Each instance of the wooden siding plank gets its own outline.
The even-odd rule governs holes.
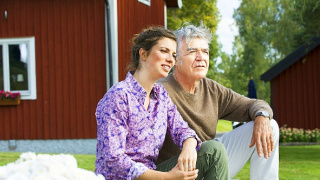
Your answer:
[[[61,25],[61,48],[62,52],[61,53],[62,71],[63,75],[62,82],[63,93],[62,96],[63,100],[63,104],[60,105],[63,110],[63,123],[61,129],[62,136],[66,139],[70,139],[71,137],[71,126],[70,117],[71,119],[70,110],[70,93],[75,93],[70,89],[69,85],[69,81],[70,81],[68,70],[69,72],[69,53],[71,53],[69,50],[69,45],[68,47],[69,39],[68,34],[69,28],[68,23],[69,25],[69,18],[70,18],[68,14],[69,8],[68,10],[68,5],[65,1],[61,1],[61,19],[60,17]]]
[[[94,22],[92,28],[93,26],[94,35],[93,33],[94,46],[95,48],[91,51],[94,55],[94,69],[96,78],[94,82],[92,82],[96,85],[91,87],[96,87],[95,92],[96,90],[96,93],[94,97],[92,105],[90,108],[91,117],[90,120],[92,134],[91,137],[96,138],[97,134],[96,133],[96,123],[94,114],[95,112],[98,101],[100,100],[106,91],[106,52],[105,29],[104,24],[105,26],[105,6],[102,0],[95,0],[93,4],[94,13],[94,19],[93,20]],[[102,38],[105,41],[101,41]]]
[[[8,116],[9,108],[11,107],[6,106],[2,106],[1,108],[0,106],[0,140],[5,139],[9,139],[10,137],[10,118],[9,120]],[[7,28],[8,21],[4,18],[0,18],[0,38],[5,37],[7,36],[8,26]],[[0,1],[0,12],[8,11],[8,1],[6,0],[2,0],[4,1]]]
[[[31,135],[29,136],[24,137],[24,139],[36,139],[37,137],[37,121],[38,123],[37,116],[37,110],[36,106],[37,102],[36,100],[31,100],[33,101],[26,101],[24,102],[26,107],[25,110],[29,112],[29,117],[28,115],[29,120],[27,123],[29,124],[28,131],[24,133],[27,134]],[[27,29],[26,36],[34,36],[35,38],[35,27],[34,29],[35,23],[35,8],[35,2],[33,1],[25,1],[24,3],[24,7],[28,7],[27,14]],[[35,68],[37,74],[37,70],[40,68],[37,65],[38,58],[37,60],[37,40],[35,43],[36,53],[36,57],[35,62],[36,66]],[[39,96],[38,92],[37,94],[37,98]],[[39,83],[39,82],[37,82],[37,86]],[[38,77],[37,80],[38,81]]]
[[[294,124],[300,121],[298,117],[298,111],[294,110],[299,106],[298,102],[298,98],[295,97],[297,92],[296,83],[297,83],[296,70],[296,66],[291,66],[291,81],[292,79],[291,86],[291,90],[290,92],[292,101],[290,105],[291,107],[289,114],[291,111],[291,120],[290,124]]]
[[[100,66],[104,66],[103,64],[99,64],[99,63],[94,52],[95,48],[95,31],[93,18],[94,20],[96,15],[94,12],[95,11],[93,2],[92,4],[91,2],[88,6],[91,11],[89,19],[91,19],[87,22],[88,28],[88,51],[90,55],[88,66],[88,70],[89,70],[88,74],[89,78],[89,89],[88,87],[89,92],[88,97],[86,94],[86,98],[88,98],[90,105],[95,106],[97,102],[94,100],[101,96],[103,95],[98,93],[100,88],[99,84],[105,84],[102,82],[107,82],[105,81],[99,81],[100,79],[97,69]],[[95,129],[93,126],[89,127],[91,131],[96,132],[96,127]],[[89,112],[94,115],[94,111]],[[92,120],[94,121],[93,123],[95,123],[93,118]],[[94,134],[94,135],[96,138],[96,134]]]
[[[101,77],[102,76],[99,76],[101,68],[106,67],[105,63],[100,63],[102,62],[98,61],[98,56],[95,51],[96,41],[97,43],[98,39],[96,36],[96,30],[97,30],[95,26],[97,14],[96,13],[91,13],[91,21],[89,21],[88,38],[90,40],[88,44],[89,44],[90,60],[89,66],[90,86],[90,95],[93,95],[89,97],[90,103],[92,106],[96,107],[97,101],[98,103],[97,99],[100,99],[102,96],[101,89],[105,90],[106,89],[104,82],[106,82],[106,78],[102,78],[107,76],[105,74]],[[90,6],[90,10],[91,9],[95,12],[95,11],[99,12],[95,4],[91,2]],[[96,126],[92,126],[90,127],[89,127],[91,131],[96,132]],[[96,123],[93,115],[92,119],[93,123],[96,124]],[[95,109],[94,110],[92,109],[91,113],[94,115]],[[95,133],[93,137],[96,137],[96,133]],[[95,87],[97,88],[92,88]]]
[[[17,23],[21,20],[19,20],[20,16],[20,6],[21,8],[20,2],[19,0],[15,0],[13,3],[13,8],[19,10],[17,11],[12,12],[14,13],[13,29],[12,34],[17,34],[15,35],[20,36],[21,33],[20,32],[21,29],[20,24],[22,23]]]
[[[53,120],[56,121],[56,138],[58,139],[62,139],[64,138],[63,133],[63,128],[64,130],[63,123],[63,106],[64,102],[63,95],[65,93],[63,90],[63,81],[66,77],[63,76],[64,74],[62,70],[63,63],[62,62],[62,38],[61,31],[62,27],[61,18],[62,20],[61,13],[61,0],[55,0],[53,3],[53,21],[52,21],[55,26],[54,27],[54,48],[53,46],[54,52],[54,60],[55,74],[54,72],[55,77],[56,77],[54,82],[55,86],[55,92],[53,92],[55,100],[56,100],[55,106],[56,110],[56,119]]]
[[[296,68],[295,74],[294,74],[297,80],[295,81],[297,82],[295,87],[297,90],[297,95],[300,97],[296,97],[298,101],[296,108],[298,115],[298,121],[296,121],[293,125],[292,123],[292,127],[296,127],[297,128],[303,126],[304,117],[304,113],[303,90],[302,88],[297,88],[297,87],[303,87],[303,80],[304,82],[303,76],[299,73],[302,72],[302,66],[300,65],[301,61],[299,61],[294,64],[293,64]]]
[[[271,93],[269,94],[271,95],[270,100],[270,105],[273,111],[273,118],[279,123],[276,116],[277,112],[276,101],[276,93],[272,93],[275,92],[276,92],[276,90],[275,81],[271,81],[270,84]]]
[[[291,66],[288,73],[290,79],[290,83],[289,92],[286,92],[290,94],[289,95],[287,103],[289,106],[288,113],[289,111],[289,116],[287,117],[291,124],[297,121],[296,115],[294,110],[296,105],[298,105],[295,102],[296,100],[294,96],[295,88],[296,90],[295,86],[296,80],[294,76],[293,77],[293,73],[295,70],[293,66]]]
[[[306,68],[306,73],[307,77],[306,82],[307,80],[307,86],[306,90],[308,94],[307,98],[308,104],[309,113],[308,114],[307,112],[309,119],[306,120],[306,128],[308,129],[312,129],[310,128],[314,126],[313,125],[315,117],[315,113],[311,113],[311,112],[315,112],[314,104],[315,104],[313,92],[314,86],[313,81],[314,77],[313,76],[314,72],[312,70],[313,62],[315,58],[314,57],[314,50],[307,55]]]
[[[22,106],[17,109],[21,109],[22,113],[16,113],[20,116],[18,118],[22,120],[20,121],[24,124],[23,125],[20,132],[21,132],[21,136],[19,136],[19,139],[24,139],[22,138],[30,139],[31,137],[31,130],[32,123],[30,118],[30,114],[29,107],[30,107],[29,103],[25,101],[22,101],[20,102]],[[29,29],[28,28],[28,23],[29,13],[28,13],[26,8],[22,8],[27,6],[27,2],[25,1],[21,1],[19,11],[20,11],[21,27],[21,36],[27,36],[28,34]]]
[[[288,123],[283,115],[285,111],[285,103],[284,105],[285,100],[283,92],[286,92],[285,87],[282,83],[281,84],[280,82],[284,82],[283,81],[284,79],[284,75],[280,74],[282,75],[280,77],[279,75],[280,81],[279,84],[278,85],[279,89],[279,93],[280,91],[281,93],[279,97],[279,109],[278,114],[279,120],[285,123]]]
[[[22,9],[26,9],[26,30],[27,28],[26,36],[32,36],[36,35],[34,33],[35,26],[34,21],[35,16],[34,18],[34,12],[35,4],[34,0],[30,1],[28,1],[24,0],[24,4],[23,7],[27,7],[28,8],[24,8]]]
[[[48,34],[49,29],[48,26],[49,22],[48,21],[48,1],[41,1],[40,5],[41,7],[40,11],[41,15],[40,19],[41,19],[40,27],[41,29],[40,36],[42,43],[41,48],[42,54],[41,58],[42,64],[41,68],[43,69],[42,74],[41,74],[43,79],[42,83],[42,87],[41,89],[43,92],[43,127],[42,127],[44,130],[43,135],[44,133],[44,139],[50,139],[51,137],[51,133],[52,129],[50,127],[50,110],[49,112],[51,102],[50,101],[50,76],[49,72],[51,67],[50,68],[49,60],[48,43],[49,39]]]
[[[307,67],[306,63],[304,63],[302,62],[301,67],[302,69],[301,74],[303,79],[303,83],[302,87],[303,91],[303,107],[304,111],[303,112],[304,116],[302,121],[299,121],[303,123],[300,127],[303,128],[307,128],[308,125],[307,121],[310,120],[309,112],[308,93],[307,89],[308,87],[308,82]],[[300,61],[304,61],[302,60],[301,60]]]
[[[278,113],[280,111],[279,102],[279,94],[281,94],[276,92],[280,92],[278,90],[278,82],[277,84],[279,77],[277,77],[273,79],[270,84],[271,84],[271,89],[274,91],[271,91],[276,93],[271,94],[271,103],[274,114],[274,118],[278,123],[280,127],[282,126],[281,122],[279,118]]]
[[[75,57],[74,57],[76,53],[75,48],[75,33],[74,29],[75,25],[74,18],[74,4],[75,4],[74,0],[70,0],[67,4],[68,9],[67,13],[68,19],[68,40],[69,38],[68,45],[69,52],[68,61],[68,66],[69,66],[68,70],[69,84],[69,88],[72,92],[73,93],[69,94],[69,99],[70,103],[69,112],[71,116],[69,117],[70,125],[70,138],[76,138],[77,136],[77,128],[78,124],[76,118],[76,92],[75,94],[76,88],[76,79],[75,75],[76,71],[75,64]]]
[[[315,101],[315,117],[314,121],[315,123],[314,127],[316,128],[320,128],[320,92],[319,94],[320,88],[320,52],[320,46],[319,46],[314,50],[315,52],[313,69],[314,73],[314,77],[315,77],[313,82],[315,86],[314,87],[313,93]]]
[[[7,37],[8,27],[8,20],[4,18],[0,18],[0,35],[1,39],[3,37]],[[6,10],[8,14],[8,0],[3,0],[1,1],[0,2],[0,12],[5,12]]]
[[[306,63],[308,63],[308,77],[309,75],[308,82],[309,86],[308,90],[309,96],[309,105],[310,107],[309,112],[310,117],[309,124],[309,128],[311,129],[318,126],[316,126],[317,119],[319,122],[320,118],[316,116],[319,114],[319,107],[317,110],[317,97],[319,94],[319,87],[317,91],[317,87],[320,81],[317,82],[316,80],[319,75],[319,71],[317,71],[314,67],[318,66],[317,65],[317,58],[320,56],[317,56],[320,48],[319,49],[320,46],[318,46],[318,47],[311,51],[309,55],[310,61]]]
[[[91,21],[90,20],[89,10],[89,5],[93,2],[86,1],[88,2],[81,3],[81,8],[80,6],[81,13],[80,20],[81,24],[80,27],[82,31],[81,34],[81,50],[81,56],[84,60],[82,64],[82,74],[81,79],[83,84],[82,89],[83,91],[81,96],[84,98],[81,98],[82,102],[81,104],[83,111],[83,116],[82,114],[83,119],[82,124],[83,128],[82,135],[83,133],[83,138],[86,137],[90,137],[90,128],[91,122],[89,121],[90,119],[90,114],[89,110],[90,104],[88,96],[89,97],[90,97],[89,90],[89,85],[90,87],[89,80],[90,82],[89,75],[89,65],[90,57],[88,51],[87,52],[88,46],[88,30],[89,28],[87,22]],[[90,12],[91,13],[93,13],[93,11]]]
[[[16,33],[21,35],[19,36],[24,36],[26,35],[27,25],[27,9],[23,7],[27,6],[26,5],[26,4],[24,0],[18,0],[20,1],[16,1],[18,2],[18,6],[19,12],[17,12],[17,16],[18,14],[19,16],[18,18],[19,20],[15,22],[19,25],[16,26],[19,28],[19,33]],[[19,23],[17,23],[18,21]]]
[[[6,127],[5,129],[7,122],[6,124],[7,119],[5,119],[5,112],[3,107],[1,107],[0,110],[0,139],[5,139],[6,133]]]
[[[85,72],[82,71],[83,59],[82,55],[81,57],[82,51],[81,47],[82,45],[82,38],[75,38],[75,54],[74,58],[75,72],[75,87],[81,87],[75,89],[75,93],[76,97],[83,97],[83,83],[82,76]],[[76,137],[83,138],[83,129],[84,131],[83,124],[83,118],[79,118],[84,116],[83,115],[83,98],[75,98],[75,109],[76,107],[75,117],[77,125],[76,128],[76,133],[74,138]],[[81,4],[79,3],[74,3],[74,33],[75,37],[82,37],[82,36],[81,32],[84,30],[81,28],[81,18],[80,20],[81,14]]]
[[[11,131],[11,127],[10,129],[11,124],[10,113],[10,108],[11,108],[13,107],[3,106],[5,107],[1,107],[1,111],[4,117],[3,118],[1,121],[3,121],[4,125],[5,126],[1,126],[3,127],[2,132],[4,132],[3,137],[0,138],[6,139],[10,139],[11,137],[10,135]]]
[[[295,80],[295,84],[293,87],[293,89],[295,97],[292,98],[294,98],[296,103],[294,107],[294,109],[292,113],[294,113],[293,117],[295,118],[293,122],[292,120],[290,127],[300,127],[297,125],[301,122],[299,121],[303,121],[303,116],[302,109],[300,108],[303,102],[302,101],[302,93],[301,88],[297,88],[297,85],[301,87],[302,87],[302,77],[298,74],[299,72],[300,71],[298,65],[297,67],[297,63],[295,63],[292,67],[294,68],[293,73],[292,75]],[[299,97],[297,97],[297,94],[299,94]]]
[[[15,25],[14,27],[16,20],[17,22],[15,11],[15,5],[14,3],[16,2],[10,3],[8,1],[8,9],[7,13],[8,17],[7,22],[8,22],[7,25],[8,25],[7,34],[8,37],[13,37],[14,35],[15,29]]]
[[[319,113],[320,109],[320,94],[316,92],[319,92],[320,88],[320,72],[319,74],[320,70],[320,46],[318,46],[317,49],[316,64],[318,64],[314,67],[318,68],[316,70],[317,73],[316,74],[317,78],[315,82],[315,84],[317,84],[316,90],[315,90],[317,98],[316,98],[317,100],[316,105],[317,107],[317,111],[316,128],[320,128],[320,111]]]
[[[47,62],[48,66],[47,70],[48,74],[48,100],[48,106],[48,112],[49,116],[47,118],[49,122],[48,123],[49,127],[46,128],[50,129],[49,139],[57,139],[57,129],[58,131],[57,125],[56,110],[57,112],[56,106],[56,102],[57,94],[56,89],[57,89],[55,81],[56,81],[56,68],[55,64],[56,60],[55,50],[55,46],[57,46],[55,43],[55,36],[56,26],[51,22],[54,22],[54,1],[47,1],[47,14],[46,18],[48,23],[46,25],[48,30],[47,32],[47,36],[48,40],[46,43],[48,53]]]
[[[288,123],[281,117],[283,113],[282,109],[284,109],[284,106],[281,104],[282,92],[283,94],[282,89],[283,88],[280,82],[281,82],[282,76],[279,76],[278,79],[278,81],[276,85],[277,91],[278,92],[277,96],[278,94],[277,98],[278,102],[277,105],[278,103],[277,117],[276,117],[278,121],[282,122],[283,124],[281,125],[284,125]]]
[[[15,122],[14,126],[11,127],[13,132],[15,131],[16,132],[15,134],[18,140],[19,139],[22,137],[23,137],[23,126],[24,128],[23,120],[21,114],[22,113],[21,106],[19,107],[21,108],[10,109],[13,111],[10,111],[15,113],[16,114],[12,117],[16,120],[13,122]],[[13,21],[14,32],[12,33],[17,34],[19,35],[17,36],[21,36],[21,28],[20,23],[17,23],[17,18],[18,20],[21,16],[20,5],[21,7],[20,1],[15,1],[13,5],[14,9],[18,9],[18,12],[15,12],[14,15],[14,23]]]
[[[291,71],[292,73],[290,66],[285,72],[285,85],[286,89],[285,94],[285,99],[284,103],[285,110],[284,115],[286,115],[287,124],[288,122],[289,124],[293,117],[291,111],[292,113],[292,99],[291,94],[292,90],[291,85]]]
[[[41,14],[41,6],[40,2],[36,1],[34,1],[34,26],[38,28],[34,28],[35,41],[36,51],[36,68],[37,88],[37,97],[35,109],[36,113],[36,117],[33,122],[34,126],[33,131],[37,133],[36,134],[37,139],[44,139],[43,130],[44,119],[43,116],[43,102],[44,102],[43,98],[42,81],[43,83],[42,70],[43,72],[42,63],[42,55],[43,51],[41,50],[42,44],[42,39],[40,35],[41,31],[41,19],[39,15]]]
[[[290,107],[290,111],[289,109],[290,116],[287,117],[290,124],[294,124],[294,122],[299,121],[297,118],[297,113],[294,109],[296,108],[297,104],[297,97],[296,99],[295,95],[297,91],[297,88],[295,87],[296,81],[295,73],[296,69],[294,66],[291,66],[290,69],[290,91],[287,93],[290,93],[290,102],[289,100],[288,104]]]
[[[17,118],[17,113],[15,108],[11,108],[9,109],[10,119],[11,119],[10,122],[11,123],[10,126],[10,139],[17,139],[19,137],[19,132],[17,131],[19,126]],[[17,137],[17,138],[13,138],[16,137]]]

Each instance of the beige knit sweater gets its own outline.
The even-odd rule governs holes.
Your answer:
[[[187,93],[177,82],[171,73],[168,77],[157,81],[164,86],[168,92],[170,97],[177,107],[184,120],[188,123],[191,128],[194,129],[202,141],[209,140],[215,138],[218,119],[230,120],[231,121],[245,122],[254,120],[256,113],[262,111],[266,111],[270,113],[271,117],[274,115],[269,105],[265,101],[253,99],[250,99],[231,90],[210,79],[206,78],[202,79],[196,88],[196,93],[194,94]],[[165,142],[162,149],[161,149],[157,163],[159,163],[171,157],[180,153],[180,149],[174,144],[171,137],[167,134]]]

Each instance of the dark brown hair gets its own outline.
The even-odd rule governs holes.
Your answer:
[[[147,51],[147,55],[149,55],[150,51],[154,45],[156,45],[159,40],[164,37],[171,39],[175,41],[176,41],[176,37],[172,31],[159,26],[157,27],[149,27],[145,29],[139,34],[134,35],[133,39],[132,40],[133,45],[132,46],[132,52],[131,63],[127,66],[127,70],[131,71],[133,70],[134,71],[140,68],[139,65],[139,52],[140,48],[145,49],[143,50]]]

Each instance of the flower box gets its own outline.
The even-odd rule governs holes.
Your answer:
[[[20,103],[20,93],[13,93],[6,91],[8,92],[4,91],[0,91],[0,106],[6,106],[15,105],[19,105]]]
[[[4,99],[0,100],[0,106],[4,106],[15,105],[19,105],[20,103],[20,96],[15,99]]]

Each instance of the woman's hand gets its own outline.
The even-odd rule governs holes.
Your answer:
[[[136,179],[139,180],[146,180],[150,179],[154,180],[156,179],[171,180],[194,180],[197,178],[199,169],[194,169],[196,168],[197,154],[196,148],[197,144],[197,140],[194,138],[188,138],[183,142],[183,146],[182,151],[178,159],[178,163],[173,169],[168,172],[163,172],[152,170],[148,170],[143,174]]]
[[[194,138],[187,138],[183,143],[183,147],[180,155],[178,159],[178,164],[179,170],[184,171],[192,171],[196,169],[197,155],[196,147],[197,145],[197,140]]]
[[[194,180],[197,178],[198,174],[198,170],[186,171],[181,171],[178,166],[178,163],[175,167],[168,172],[162,172],[154,170],[149,169],[143,174],[136,179],[137,180]]]
[[[198,170],[196,169],[197,170],[186,171],[182,171],[179,169],[179,165],[177,164],[172,170],[168,172],[167,176],[163,179],[168,180],[195,180],[197,178],[198,174]]]

